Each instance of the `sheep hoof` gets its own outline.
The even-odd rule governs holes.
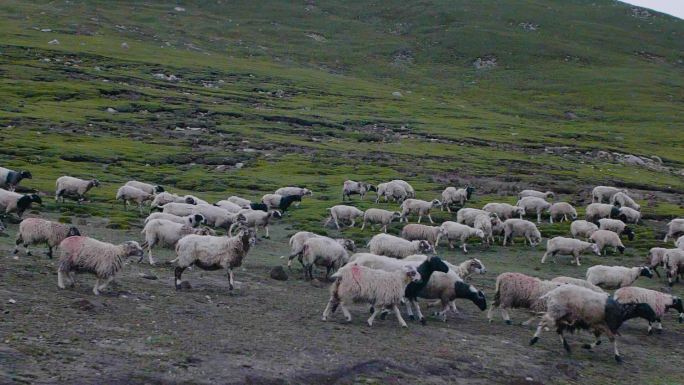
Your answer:
[[[530,341],[529,345],[531,346],[535,344],[539,339],[540,338],[536,336],[534,337],[530,340]]]
[[[413,315],[409,315],[409,319],[413,321],[414,319],[415,321],[415,316]]]
[[[14,256],[15,255],[19,253],[19,250],[15,248],[13,251]]]
[[[327,321],[327,316],[326,318],[325,316],[320,319],[323,321]]]
[[[616,354],[615,355],[615,359],[618,364],[621,364],[623,361],[620,355]]]
[[[32,252],[29,251],[25,254],[28,256],[32,256]]]
[[[508,325],[512,325],[512,321],[510,320],[505,320],[505,323]]]
[[[425,317],[424,317],[420,319],[420,322],[424,327],[427,323],[427,321]]]
[[[381,320],[385,320],[387,316],[387,314],[388,313],[384,312],[380,314],[380,318]]]
[[[592,348],[590,344],[585,343],[585,344],[582,345],[582,348],[587,350],[591,350]]]

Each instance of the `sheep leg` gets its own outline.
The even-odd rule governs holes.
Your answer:
[[[47,255],[51,260],[53,257],[53,248],[52,246],[48,246],[48,250]]]
[[[322,317],[322,321],[327,321],[327,319],[329,316],[334,305],[333,303],[334,301],[334,296],[331,296],[330,300],[329,300],[325,309],[324,310]]]
[[[178,291],[181,287],[181,277],[183,272],[186,268],[187,267],[183,267],[177,266],[174,271],[175,281],[175,287]]]
[[[446,204],[446,206],[448,213],[452,213],[451,212],[449,204]]]
[[[340,224],[339,226],[338,220],[336,216],[333,216],[334,221],[337,229],[340,230]]]
[[[525,321],[520,324],[523,326],[527,326],[533,322],[537,317],[535,316],[533,316],[531,317]]]
[[[499,307],[493,304],[492,304],[489,309],[487,313],[487,318],[489,323],[492,323],[493,321],[493,317],[495,309],[495,308]]]
[[[537,328],[529,344],[530,346],[535,344],[539,339],[539,337],[544,327],[551,323],[555,323],[555,321],[547,316],[546,314],[539,323]]]
[[[428,220],[429,219],[431,224],[435,224],[434,223],[433,219],[432,219],[430,214],[426,215],[428,216]]]
[[[622,363],[622,359],[619,352],[617,345],[617,342],[615,337],[612,333],[608,333],[608,335],[609,341],[613,343],[614,349],[614,356],[617,363]]]
[[[415,315],[414,317],[413,311],[410,305],[411,305],[409,300],[405,302],[406,310],[410,320],[415,320]]]
[[[593,333],[596,339],[595,342],[594,342],[590,344],[583,344],[582,347],[584,349],[590,350],[594,348],[596,346],[601,344],[601,342],[600,338],[601,332],[597,331],[593,331],[595,332]]]
[[[418,220],[417,223],[420,223],[422,218],[422,215],[419,214]],[[407,221],[408,223],[408,218]]]
[[[542,257],[541,262],[543,264],[544,264],[547,257],[548,257],[549,251],[546,251]]]
[[[57,284],[60,289],[65,289],[64,278],[64,274],[61,270],[59,271],[58,272],[58,282]]]
[[[347,322],[351,322],[352,320],[351,314],[350,313],[348,309],[345,305],[344,302],[340,302],[340,304],[339,305],[345,317]]]
[[[500,312],[504,321],[507,325],[511,325],[512,323],[510,316],[506,308],[500,307]]]
[[[387,233],[387,226],[389,225],[385,224],[383,227],[383,232],[386,233]]]
[[[232,268],[229,267],[228,269],[229,285],[229,290],[231,290],[231,292],[234,288],[234,279],[233,272]]]
[[[411,299],[407,302],[412,305],[415,306],[416,312],[418,319],[422,325],[426,325],[427,322],[420,309],[420,307],[417,301]]]
[[[351,223],[349,227],[354,227],[355,225],[355,219],[353,219],[352,218]]]
[[[573,255],[575,259],[577,266],[580,266],[580,253],[579,251],[575,251],[574,253],[573,251]]]
[[[270,238],[269,231],[269,227],[270,226],[266,225],[264,227],[266,235],[265,234],[265,238]]]
[[[569,354],[571,353],[571,349],[567,341],[564,337],[563,332],[561,328],[560,327],[557,331],[557,332],[562,343],[564,348],[567,352]]]
[[[113,277],[108,277],[98,288],[98,290],[104,290],[107,286],[113,279]]]
[[[148,257],[150,265],[154,266],[155,264],[155,262],[153,258],[152,251],[152,246],[151,242],[148,246]]]
[[[381,307],[376,307],[374,311],[371,315],[367,321],[367,322],[369,326],[372,326],[374,319],[377,315],[381,313],[382,309]]]
[[[69,274],[70,286],[73,287],[75,285],[76,281],[75,276],[75,272],[71,271]]]
[[[550,214],[550,215],[549,219],[551,224],[553,224],[553,215]]]
[[[97,278],[94,285],[93,290],[94,295],[99,295],[99,292],[100,280],[101,279]]]
[[[460,313],[456,305],[456,303],[454,299],[453,301],[449,302],[449,309],[456,314]]]
[[[362,230],[364,230],[366,222],[365,219],[362,223],[361,231]]]
[[[465,254],[469,253],[468,252],[467,249],[467,245],[465,241],[462,241],[462,247]]]
[[[402,317],[399,309],[397,305],[395,304],[394,303],[393,307],[395,314],[401,326],[405,328],[408,327],[406,323]]]

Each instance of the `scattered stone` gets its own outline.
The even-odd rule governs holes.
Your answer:
[[[179,77],[176,76],[172,74],[170,75],[166,75],[162,73],[156,73],[152,75],[152,76],[157,79],[169,81],[174,82],[176,82],[180,80]]]
[[[522,22],[518,25],[526,31],[530,32],[535,31],[539,28],[539,25],[528,22]]]
[[[155,275],[151,274],[143,274],[142,273],[141,278],[151,280],[156,280],[159,278]]]
[[[634,17],[641,18],[647,18],[651,16],[651,13],[646,9],[638,7],[632,7],[631,9],[633,18]]]
[[[53,45],[58,45],[61,43],[56,39],[54,39],[50,41],[49,40],[48,44]]]
[[[403,97],[402,93],[398,91],[396,91],[392,93],[392,96],[399,98]]]
[[[124,43],[121,43],[121,48],[126,49],[130,48],[129,47],[129,46],[126,42],[122,42]]]
[[[49,28],[44,28],[39,31],[44,32],[50,32],[53,30]]]
[[[184,12],[187,10],[183,7],[177,6],[173,9],[177,12]]]
[[[288,280],[288,276],[286,272],[282,266],[277,266],[270,270],[270,277],[275,280],[281,281],[285,281]]]
[[[304,35],[318,42],[325,42],[327,39],[323,36],[319,34],[313,33],[308,33]]]
[[[10,299],[7,301],[11,304],[15,304],[17,301],[14,299]]]
[[[233,166],[237,169],[240,169],[244,167],[244,163],[240,162],[237,163]]]
[[[111,113],[118,113],[118,111],[116,109],[109,107],[106,110],[106,112]]]
[[[564,114],[564,118],[570,120],[577,120],[578,118],[578,116],[572,111],[565,111]]]
[[[483,57],[479,57],[473,62],[473,66],[477,69],[487,69],[494,68],[498,66],[498,62],[496,57],[493,55],[484,55]]]

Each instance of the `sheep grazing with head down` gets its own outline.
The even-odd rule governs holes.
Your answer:
[[[429,242],[422,240],[408,241],[398,237],[387,234],[378,234],[373,236],[367,245],[369,248],[371,253],[379,255],[384,255],[389,257],[401,259],[410,255],[416,254],[433,253],[434,249]]]
[[[125,211],[128,207],[128,204],[132,202],[137,204],[141,215],[143,214],[143,206],[144,202],[153,200],[154,196],[151,194],[132,186],[125,185],[120,187],[117,192],[116,196],[116,200],[122,200]]]
[[[314,237],[305,241],[303,245],[302,256],[302,264],[304,267],[305,278],[309,279],[313,279],[313,266],[325,267],[326,271],[325,280],[329,277],[331,272],[338,269],[349,261],[349,255],[344,247],[340,243],[333,239],[326,237]]]
[[[14,191],[17,185],[24,179],[32,179],[32,174],[28,171],[24,170],[20,171],[16,171],[2,167],[0,167],[0,188],[6,189],[10,191]]]
[[[148,249],[148,257],[150,265],[155,265],[151,249],[158,245],[163,247],[174,248],[178,241],[185,236],[192,234],[203,235],[216,235],[214,231],[206,227],[200,228],[196,228],[171,221],[163,219],[155,219],[146,223],[141,233],[145,240],[141,247]]]
[[[684,307],[681,298],[668,294],[656,291],[638,287],[623,287],[614,292],[613,298],[619,303],[624,304],[631,303],[635,304],[640,303],[646,303],[654,310],[656,317],[656,329],[659,333],[663,331],[661,319],[668,309],[675,309],[678,313],[680,323],[684,322]],[[652,328],[651,321],[649,320],[648,334],[652,334]]]
[[[364,211],[363,222],[361,229],[362,231],[365,227],[366,223],[371,223],[371,229],[374,229],[374,224],[378,224],[382,225],[382,231],[386,233],[388,225],[395,219],[401,219],[401,213],[397,211],[390,211],[382,209],[371,208]]]
[[[400,221],[408,222],[408,215],[413,214],[418,215],[418,222],[419,224],[423,216],[427,216],[431,224],[435,222],[431,218],[430,212],[432,208],[436,207],[440,207],[442,205],[441,201],[435,199],[429,202],[422,200],[410,198],[403,201],[400,207],[402,211],[402,217]]]
[[[338,231],[340,228],[339,221],[348,222],[350,227],[354,227],[357,218],[360,218],[364,216],[364,212],[355,207],[351,206],[343,205],[337,205],[327,209],[330,213],[330,215],[324,224],[324,227],[328,225],[333,219]]]
[[[595,230],[589,238],[590,242],[594,243],[598,246],[599,250],[605,254],[607,254],[607,247],[613,247],[615,253],[620,252],[620,254],[624,254],[625,248],[618,234],[612,231],[608,230]]]
[[[512,218],[519,217],[521,220],[526,213],[525,207],[515,206],[505,203],[487,203],[483,208],[483,210],[492,213],[496,214],[499,218],[504,220]]]
[[[317,237],[323,237],[323,236],[310,232],[304,231],[300,231],[291,236],[289,240],[289,244],[291,249],[291,253],[288,257],[288,263],[287,265],[290,270],[292,261],[297,256],[300,262],[304,267],[302,258],[303,256],[304,243],[309,239]],[[356,252],[356,246],[354,241],[350,239],[345,239],[339,238],[333,240],[344,247],[349,252]],[[284,256],[280,257],[284,259]]]
[[[440,227],[442,233],[447,240],[450,248],[454,248],[453,240],[459,240],[461,243],[461,247],[466,254],[467,252],[467,239],[473,237],[477,237],[484,240],[485,235],[483,231],[466,225],[450,221],[444,221]]]
[[[138,243],[134,241],[128,241],[119,245],[115,245],[83,236],[73,236],[65,239],[59,244],[60,254],[58,273],[58,287],[63,289],[68,285],[73,286],[75,282],[75,273],[85,272],[95,274],[97,278],[92,292],[96,295],[107,286],[123,266],[126,258],[131,257],[138,257],[141,261],[145,253]]]
[[[588,205],[585,211],[585,219],[590,222],[597,223],[599,219],[606,218],[615,218],[619,217],[620,213],[619,208],[615,206],[610,204],[597,203],[593,203]]]
[[[541,260],[541,264],[545,263],[546,258],[550,255],[555,263],[556,254],[567,255],[572,255],[577,265],[580,266],[580,255],[584,252],[592,252],[600,257],[601,254],[598,245],[572,238],[559,237],[555,237],[548,240],[547,243],[546,251]]]
[[[126,182],[125,186],[130,186],[136,188],[145,192],[151,195],[159,194],[165,191],[163,187],[159,185],[154,185],[147,183],[134,180]]]
[[[583,220],[576,220],[571,223],[570,231],[574,239],[575,238],[581,237],[588,240],[593,232],[598,231],[598,226],[594,223]]]
[[[546,301],[542,299],[543,295],[563,284],[562,283],[543,280],[519,273],[507,272],[499,275],[496,280],[494,300],[488,312],[487,317],[489,322],[493,322],[493,317],[495,309],[499,309],[500,313],[506,324],[512,324],[507,308],[522,308],[527,309],[533,313],[537,313],[546,311]],[[524,323],[525,325],[535,318],[533,317]]]
[[[456,204],[462,207],[464,206],[466,201],[470,200],[475,189],[473,186],[468,186],[464,188],[449,187],[445,188],[441,195],[442,199],[442,205],[441,209],[442,212],[445,207],[450,214],[451,212],[450,206]]]
[[[533,190],[527,189],[529,190],[524,190],[519,193],[518,195],[519,199],[521,199],[527,197],[534,197],[544,199],[549,198],[554,199],[555,195],[552,191],[540,192],[542,191]]]
[[[592,191],[592,202],[601,203],[610,203],[614,195],[619,192],[626,193],[627,190],[609,186],[595,186]]]
[[[530,344],[535,344],[545,327],[556,328],[565,349],[568,353],[572,350],[563,335],[564,331],[573,331],[577,329],[590,329],[596,337],[595,343],[582,345],[586,349],[591,349],[600,343],[600,335],[605,332],[609,339],[614,345],[615,358],[618,363],[622,361],[615,339],[619,328],[626,320],[638,317],[644,318],[651,322],[655,321],[656,317],[654,310],[647,303],[633,303],[623,304],[619,303],[611,296],[574,285],[564,285],[553,290],[543,297],[547,304],[547,310],[539,324]]]
[[[419,224],[407,224],[402,230],[401,237],[405,239],[410,241],[419,240],[425,240],[429,242],[434,249],[439,245],[440,238],[446,234],[444,230],[441,226],[430,226]]]
[[[414,188],[407,182],[403,180],[392,180],[391,183],[395,183],[397,185],[401,186],[406,192],[408,198],[415,198],[416,194]]]
[[[641,221],[641,214],[640,212],[629,207],[620,207],[619,210],[618,218],[619,218],[623,221],[629,223],[635,223],[635,224]]]
[[[37,194],[23,195],[18,193],[0,189],[0,214],[5,214],[16,213],[20,218],[26,210],[30,208],[32,203],[42,204],[42,199]]]
[[[351,180],[346,180],[343,185],[342,194],[342,200],[348,199],[351,200],[351,195],[360,195],[362,201],[368,192],[373,191],[377,192],[377,188],[370,183],[353,181]]]
[[[668,223],[668,231],[663,241],[667,242],[668,238],[675,238],[681,235],[684,235],[684,218],[678,218],[674,219]]]
[[[587,281],[604,289],[612,290],[627,286],[631,286],[641,275],[652,279],[653,274],[649,267],[645,266],[630,267],[616,266],[595,265],[587,269],[586,275]]]
[[[65,197],[71,197],[76,199],[79,203],[85,200],[85,194],[94,187],[99,187],[100,183],[97,179],[85,180],[69,176],[62,176],[56,180],[56,184],[55,201],[57,201],[61,198],[63,203]]]
[[[534,223],[526,220],[518,219],[509,219],[504,222],[504,232],[503,245],[505,246],[508,240],[510,240],[512,246],[514,243],[514,236],[525,237],[526,242],[529,242],[530,246],[535,246],[542,241],[541,234]]]
[[[577,211],[573,206],[566,202],[558,202],[551,205],[549,209],[550,223],[553,223],[554,219],[560,218],[560,222],[572,220],[577,220]]]
[[[684,273],[684,250],[678,248],[676,249],[668,249],[664,254],[663,261],[667,274],[669,286],[673,286],[675,282],[679,282],[681,273]]]
[[[599,229],[612,231],[620,235],[625,234],[631,242],[634,239],[635,235],[631,227],[627,226],[623,221],[616,219],[603,218],[599,220]]]
[[[150,214],[145,220],[143,224],[147,224],[150,221],[156,219],[162,219],[167,220],[184,225],[192,227],[196,227],[201,224],[205,223],[205,219],[203,215],[199,214],[192,214],[185,216],[179,216],[171,214],[159,212]]]
[[[19,227],[19,230],[16,236],[16,246],[14,250],[14,254],[19,253],[19,245],[23,246],[27,255],[31,255],[29,248],[30,245],[45,243],[48,247],[48,258],[53,258],[53,248],[59,246],[62,241],[68,237],[81,235],[79,231],[76,227],[60,223],[37,218],[27,218],[22,221]]]
[[[612,196],[610,200],[611,204],[615,205],[619,207],[628,207],[637,211],[641,210],[640,209],[640,205],[635,202],[631,197],[624,192],[618,192]]]
[[[393,181],[379,184],[377,187],[377,192],[376,203],[379,203],[380,198],[384,198],[386,202],[390,199],[397,202],[403,202],[405,199],[415,197],[415,192],[411,186],[407,182],[398,180]]]
[[[268,210],[278,210],[282,213],[285,213],[290,206],[295,202],[300,202],[302,198],[301,196],[297,195],[282,196],[278,194],[265,194],[262,198],[262,204],[265,204]]]
[[[241,227],[236,235],[231,237],[219,236],[188,235],[179,240],[175,247],[177,256],[173,262],[177,263],[174,273],[176,289],[180,289],[182,274],[188,267],[193,266],[206,270],[228,269],[229,283],[229,291],[234,289],[234,280],[233,269],[241,266],[244,259],[256,240],[254,232],[246,227]]]
[[[493,217],[483,214],[476,216],[473,227],[474,228],[482,231],[484,235],[483,242],[489,245],[494,243],[494,227],[499,226],[503,227],[503,224],[498,217]]]
[[[368,325],[372,326],[374,319],[384,308],[390,308],[394,310],[397,319],[402,327],[408,326],[401,316],[398,306],[404,296],[406,286],[412,282],[417,282],[421,279],[420,275],[413,266],[408,265],[400,270],[392,272],[373,269],[352,263],[344,266],[332,276],[336,279],[330,289],[331,297],[323,313],[322,320],[327,321],[328,317],[340,306],[348,323],[352,321],[351,315],[346,306],[353,302],[365,302],[374,306],[374,312],[367,321]]]
[[[265,238],[270,238],[269,229],[269,225],[273,219],[277,219],[282,217],[281,213],[276,210],[270,212],[266,212],[259,210],[243,209],[238,214],[238,216],[235,222],[233,222],[229,230],[230,236],[233,233],[233,229],[237,226],[244,225],[254,229],[254,233],[257,234],[258,228],[262,227],[265,231]]]
[[[601,288],[588,282],[588,281],[582,279],[562,276],[551,279],[553,280],[550,281],[565,284],[569,284],[578,286],[586,288],[596,292],[605,292]]]
[[[493,218],[497,217],[497,214],[488,212],[483,210],[471,208],[463,208],[457,211],[457,218],[456,222],[470,226],[473,226],[478,215],[482,215],[483,214],[489,216]]]
[[[520,199],[515,205],[524,209],[525,213],[529,214],[532,213],[537,213],[537,222],[541,224],[541,218],[542,212],[550,209],[551,204],[544,199],[536,197],[529,196]]]

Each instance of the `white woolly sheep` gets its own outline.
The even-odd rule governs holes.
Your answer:
[[[5,214],[16,213],[20,218],[26,210],[30,208],[32,203],[42,204],[42,199],[37,194],[23,195],[18,193],[0,189],[0,214]]]
[[[363,222],[361,229],[362,231],[365,227],[366,223],[371,223],[371,229],[373,230],[375,224],[382,224],[382,231],[386,233],[388,225],[395,219],[401,219],[401,213],[397,211],[390,211],[382,209],[371,208],[364,211]]]
[[[401,237],[405,239],[410,241],[419,240],[426,240],[431,244],[433,248],[437,247],[442,236],[445,235],[443,227],[434,226],[430,226],[419,224],[407,224],[402,230]]]
[[[526,220],[513,218],[503,222],[504,230],[503,246],[504,244],[504,247],[509,239],[512,246],[514,243],[514,236],[525,237],[526,242],[529,242],[530,246],[535,246],[542,241],[541,234],[534,223]]]
[[[614,292],[613,298],[619,303],[624,304],[631,303],[635,304],[640,303],[646,303],[654,310],[656,317],[656,326],[658,333],[663,331],[661,319],[666,312],[672,308],[677,310],[680,323],[684,321],[684,309],[681,298],[668,294],[648,289],[637,287],[624,287]],[[648,334],[652,334],[652,329],[651,322],[649,322],[648,330]]]
[[[403,202],[407,198],[411,197],[405,186],[401,183],[393,181],[379,184],[377,188],[377,193],[376,202],[377,204],[382,196],[387,202],[390,198],[397,202]]]
[[[226,200],[221,200],[214,204],[214,205],[232,213],[236,213],[244,209],[250,209],[250,206],[244,207],[236,203]]]
[[[305,278],[309,279],[313,279],[313,267],[314,265],[326,268],[325,280],[329,277],[331,272],[338,269],[349,261],[349,255],[344,247],[335,240],[327,237],[313,237],[304,242],[302,253],[302,263],[304,267]]]
[[[445,207],[450,214],[451,212],[450,206],[457,203],[460,207],[464,206],[466,201],[470,200],[473,192],[475,191],[474,187],[468,186],[465,188],[448,187],[441,193],[442,201],[442,206],[441,208],[442,212]]]
[[[612,198],[616,193],[621,192],[626,193],[627,190],[609,186],[595,186],[592,191],[592,202],[603,203],[603,202],[610,203]]]
[[[624,221],[624,222],[631,223],[635,223],[635,224],[641,221],[641,212],[640,212],[629,207],[620,207],[619,209],[619,213],[618,217]]]
[[[489,322],[493,322],[493,317],[495,309],[499,309],[500,313],[506,324],[511,324],[510,316],[508,312],[508,308],[523,308],[528,310],[533,313],[537,313],[546,311],[546,302],[542,297],[550,291],[562,285],[562,283],[544,280],[519,273],[507,272],[499,275],[496,280],[495,287],[495,295],[491,306],[487,315]],[[522,324],[527,324],[535,318],[533,317]]]
[[[232,223],[229,232],[232,236],[233,229],[237,226],[243,225],[248,227],[253,228],[255,234],[257,234],[260,227],[265,230],[265,238],[270,238],[269,229],[269,225],[272,219],[281,218],[282,214],[276,210],[269,212],[265,212],[260,210],[244,209],[238,213],[238,217],[236,221]]]
[[[583,220],[576,220],[572,222],[570,229],[573,238],[581,237],[588,240],[591,235],[594,232],[598,230],[598,226],[594,223]]]
[[[122,200],[125,211],[128,207],[128,204],[133,202],[137,204],[141,215],[143,214],[143,203],[147,201],[153,201],[154,196],[144,191],[132,186],[125,185],[120,187],[117,192],[116,196],[116,200]]]
[[[324,224],[324,228],[326,226],[333,220],[338,230],[340,229],[339,221],[345,221],[350,223],[348,227],[354,227],[356,219],[364,216],[364,212],[355,207],[351,206],[343,205],[337,205],[327,209],[330,213],[330,215]]]
[[[108,285],[114,277],[122,268],[126,258],[131,257],[138,257],[142,259],[144,251],[136,241],[128,241],[119,245],[115,245],[83,236],[73,236],[65,239],[59,244],[60,254],[58,273],[58,287],[63,289],[68,285],[73,286],[75,282],[75,273],[81,273],[85,272],[95,274],[97,278],[92,292],[96,295]]]
[[[407,182],[403,180],[393,180],[390,182],[397,184],[402,187],[406,191],[408,199],[409,198],[415,198],[415,191],[413,187]]]
[[[489,216],[493,218],[497,217],[497,215],[483,210],[472,208],[463,208],[457,211],[457,218],[456,222],[467,225],[472,227],[478,215],[484,214]]]
[[[659,278],[660,274],[657,269],[658,266],[664,266],[664,261],[665,255],[668,249],[659,247],[654,247],[649,250],[647,258],[647,267],[648,265]]]
[[[549,210],[551,204],[542,198],[528,196],[520,199],[516,204],[518,206],[523,208],[526,214],[537,213],[537,223],[541,223],[541,216],[543,211]]]
[[[252,202],[249,200],[241,197],[235,196],[231,196],[227,198],[227,201],[235,204],[241,207],[242,208],[251,208],[251,206]]]
[[[684,236],[680,236],[675,243],[675,245],[677,248],[684,249]]]
[[[419,224],[423,216],[427,216],[431,224],[435,222],[431,219],[430,210],[435,207],[439,207],[443,204],[439,200],[435,199],[429,202],[427,201],[412,198],[404,200],[400,206],[402,210],[402,217],[400,221],[408,222],[408,215],[412,213],[418,215],[418,222]]]
[[[57,247],[65,239],[71,236],[77,236],[81,235],[79,231],[76,227],[65,224],[50,221],[38,218],[26,218],[21,223],[16,238],[14,254],[19,253],[19,246],[22,245],[25,249],[25,254],[30,255],[29,246],[42,243],[48,244],[48,254],[49,259],[53,257],[53,248]]]
[[[570,217],[573,221],[577,219],[577,211],[573,206],[566,202],[558,202],[551,205],[549,209],[550,223],[553,223],[553,220],[560,217],[560,222],[569,221]]]
[[[310,232],[304,231],[300,231],[291,236],[289,240],[289,244],[291,249],[291,253],[288,257],[288,268],[291,268],[292,261],[295,257],[299,257],[299,261],[303,266],[302,255],[305,241],[311,238],[318,237],[323,237],[323,236]],[[356,246],[353,240],[338,238],[339,239],[332,239],[343,246],[348,252],[356,252]],[[280,257],[284,259],[284,256]]]
[[[162,219],[154,219],[147,222],[141,233],[145,240],[141,247],[148,249],[148,257],[150,265],[155,265],[152,253],[152,249],[157,245],[164,247],[174,248],[178,241],[185,236],[192,234],[203,235],[215,235],[214,231],[208,228],[195,228],[168,220]]]
[[[14,191],[17,185],[24,179],[32,179],[32,175],[29,171],[23,170],[18,172],[13,170],[2,167],[0,167],[0,188],[6,189],[10,191]]]
[[[596,292],[605,292],[599,286],[594,285],[583,279],[568,277],[563,276],[559,276],[552,279],[551,281],[564,284],[569,284],[578,286],[586,288]]]
[[[598,230],[593,232],[589,238],[589,240],[597,245],[604,255],[607,254],[607,247],[613,247],[615,253],[620,252],[620,254],[624,254],[625,247],[622,242],[618,234],[612,231],[606,230]]]
[[[665,256],[663,258],[664,265],[667,272],[668,281],[670,286],[673,286],[675,281],[679,282],[681,273],[684,273],[684,250],[676,248],[678,249],[669,249],[665,252]]]
[[[206,225],[214,227],[227,229],[234,224],[241,221],[240,214],[230,212],[220,207],[206,204],[199,204],[194,206],[192,213],[194,214],[198,213],[204,216]]]
[[[374,306],[375,310],[366,323],[371,326],[376,316],[385,308],[392,308],[402,328],[408,326],[401,316],[398,306],[404,296],[405,287],[411,282],[416,282],[420,280],[420,275],[413,266],[407,266],[401,270],[393,272],[389,272],[369,268],[355,264],[347,264],[332,276],[337,279],[331,287],[331,297],[323,313],[322,320],[326,321],[331,313],[334,313],[339,304],[347,321],[351,323],[351,315],[345,305],[355,302],[365,302]]]
[[[97,179],[85,180],[69,176],[62,176],[56,180],[56,184],[55,201],[59,201],[60,197],[64,203],[64,196],[75,197],[80,202],[85,201],[85,194],[94,187],[98,187],[100,184]]]
[[[343,184],[342,195],[342,200],[348,199],[351,200],[351,195],[359,194],[362,201],[366,194],[370,191],[377,191],[376,187],[369,183],[363,182],[359,182],[350,180],[346,180]]]
[[[201,214],[192,214],[185,216],[177,216],[173,214],[166,213],[160,212],[156,212],[151,214],[145,219],[144,224],[146,224],[150,221],[156,219],[162,219],[167,220],[184,225],[192,227],[196,227],[201,224],[205,222],[205,217]]]
[[[609,204],[597,203],[593,203],[588,205],[585,211],[585,219],[590,222],[597,223],[599,219],[606,218],[617,218],[620,214],[619,210],[616,206]]]
[[[615,266],[595,265],[587,269],[586,276],[587,281],[604,289],[611,290],[627,286],[631,286],[641,275],[652,279],[653,274],[649,267],[645,266],[639,266],[630,268],[622,266]]]
[[[526,212],[524,207],[516,206],[511,205],[506,203],[487,203],[483,208],[483,210],[492,213],[496,214],[500,219],[504,220],[516,217],[522,219]]]
[[[558,236],[548,240],[547,242],[546,251],[541,260],[541,264],[545,263],[546,258],[550,255],[553,259],[554,263],[556,254],[567,255],[572,255],[577,265],[580,266],[580,255],[584,252],[592,252],[599,256],[601,255],[598,245],[576,239],[562,237]]]
[[[441,226],[442,232],[447,240],[450,248],[454,249],[453,241],[458,239],[461,243],[461,247],[466,254],[467,252],[467,239],[471,237],[477,237],[484,240],[485,235],[483,231],[460,223],[449,221],[444,221]]]
[[[306,188],[296,187],[283,187],[276,190],[274,194],[280,195],[284,197],[287,196],[297,196],[302,197],[307,196],[311,196],[313,195],[312,191]]]
[[[151,208],[155,208],[163,206],[169,203],[187,203],[184,197],[179,196],[175,194],[167,192],[161,192],[155,196],[151,204]]]
[[[495,217],[493,218],[488,215],[482,214],[476,216],[473,226],[473,228],[477,229],[482,231],[484,235],[483,242],[489,245],[494,243],[494,227],[493,223],[498,225],[502,225],[501,221]]]
[[[421,254],[434,252],[434,249],[429,242],[422,240],[410,241],[394,236],[387,234],[377,234],[371,238],[367,246],[370,250],[371,253],[400,259],[415,254]]]
[[[196,205],[185,203],[170,202],[165,204],[166,205],[161,206],[164,213],[170,214],[178,216],[187,216],[195,213],[196,209]]]
[[[153,185],[148,183],[132,180],[133,181],[129,181],[124,185],[133,187],[138,189],[144,191],[149,194],[154,195],[165,191],[163,187],[159,185]]]
[[[630,241],[634,239],[635,235],[632,229],[628,226],[622,221],[617,219],[603,218],[599,220],[599,229],[604,230],[609,230],[614,232],[620,235],[624,234],[627,235]]]
[[[663,241],[667,242],[668,238],[675,238],[683,234],[684,234],[684,218],[678,218],[674,219],[668,223],[668,231]]]
[[[519,199],[527,197],[534,197],[544,199],[548,198],[552,198],[552,200],[555,196],[554,192],[549,191],[543,192],[535,190],[531,190],[527,189],[529,190],[524,190],[519,193],[518,195]]]
[[[620,207],[628,207],[638,211],[640,210],[640,205],[635,202],[630,196],[623,192],[618,192],[612,196],[610,202],[611,204],[616,205]]]

